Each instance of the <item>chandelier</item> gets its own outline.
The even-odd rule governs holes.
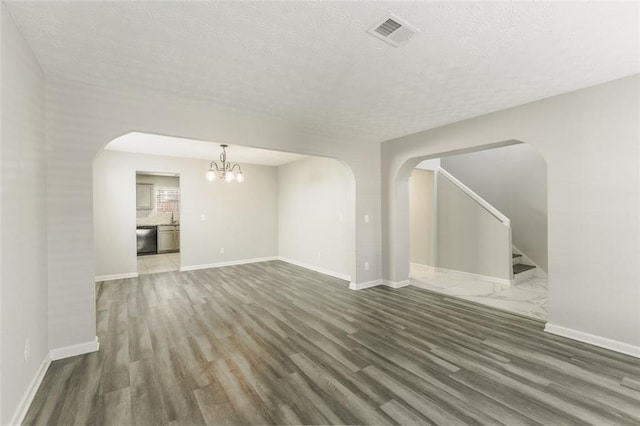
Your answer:
[[[206,178],[210,181],[214,181],[216,177],[227,182],[231,182],[235,181],[240,182],[244,182],[244,177],[240,165],[236,163],[233,164],[226,161],[226,148],[229,146],[225,144],[221,144],[222,150],[220,157],[221,166],[220,167],[216,161],[211,161],[209,169],[206,174]],[[235,174],[234,171],[237,167],[237,171]]]

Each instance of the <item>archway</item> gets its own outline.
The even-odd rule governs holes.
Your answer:
[[[544,320],[547,312],[547,163],[534,146],[516,141],[512,144],[456,153],[421,162],[410,174],[408,195],[410,208],[404,224],[409,228],[407,246],[409,267],[412,284],[431,290]]]
[[[210,161],[217,158],[220,148],[216,143],[136,132],[117,137],[94,159],[94,233],[96,252],[96,281],[137,277],[135,243],[131,228],[167,225],[148,221],[155,218],[168,220],[168,215],[157,214],[151,205],[152,215],[136,216],[134,178],[140,171],[179,175],[181,189],[180,236],[181,266],[182,271],[276,259],[280,259],[350,281],[355,274],[355,177],[349,166],[338,160],[232,145],[228,147],[229,161],[240,163],[246,180],[242,183],[208,182],[205,177]],[[160,262],[160,245],[157,252],[138,254],[138,260]],[[163,265],[158,265],[150,271],[161,272]],[[116,198],[121,202],[101,202]]]
[[[390,252],[387,258],[389,263],[387,267],[390,281],[395,282],[408,280],[409,274],[409,228],[408,224],[409,212],[409,179],[412,172],[419,163],[426,160],[468,153],[517,144],[522,142],[516,140],[509,140],[505,141],[475,146],[462,149],[419,155],[406,159],[395,170],[390,172],[390,182],[395,196],[387,200],[387,222],[391,231],[387,236],[391,239],[388,243]]]
[[[353,256],[350,273],[352,281],[358,283],[379,280],[381,272],[380,237],[380,195],[379,146],[363,140],[342,140],[304,131],[297,123],[143,90],[109,90],[65,81],[56,81],[49,87],[47,99],[48,108],[55,112],[47,116],[49,153],[47,160],[47,171],[53,177],[48,183],[47,213],[49,224],[47,231],[47,252],[52,266],[48,268],[49,288],[49,340],[51,348],[64,348],[65,353],[79,354],[96,350],[95,266],[93,228],[93,195],[92,168],[94,157],[112,140],[132,131],[188,138],[203,141],[214,141],[336,159],[350,168],[355,180],[355,195],[358,218],[369,214],[370,222],[356,221],[352,238]],[[368,271],[362,266],[365,262],[371,265]],[[71,302],[67,296],[71,293],[75,296]]]

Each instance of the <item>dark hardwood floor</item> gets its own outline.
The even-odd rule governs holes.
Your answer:
[[[640,360],[544,333],[544,323],[411,287],[395,290],[383,287],[351,292],[346,282],[276,261],[183,273],[171,272],[97,284],[97,315],[100,352],[52,362],[27,416],[25,424],[142,424],[146,425],[255,424],[542,424],[549,425],[572,424],[640,424]]]

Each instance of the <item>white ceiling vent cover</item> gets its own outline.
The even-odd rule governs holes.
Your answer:
[[[406,43],[415,34],[420,31],[419,30],[394,15],[389,15],[383,19],[367,31],[370,34],[397,47]]]

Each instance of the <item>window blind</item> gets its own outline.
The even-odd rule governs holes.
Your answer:
[[[179,212],[180,198],[180,192],[179,188],[163,187],[156,187],[155,197],[156,199],[156,212]]]

